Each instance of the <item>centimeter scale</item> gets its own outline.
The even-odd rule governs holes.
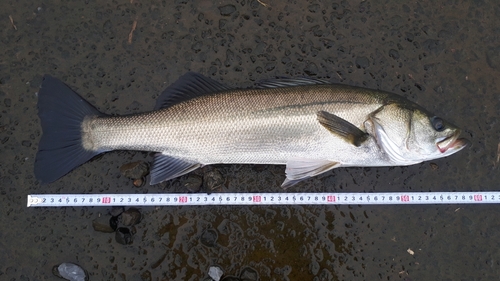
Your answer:
[[[382,192],[376,193],[331,193],[327,192],[317,193],[214,193],[210,194],[196,193],[189,194],[179,193],[149,194],[32,194],[27,196],[27,207],[74,207],[93,206],[97,207],[118,206],[193,206],[216,205],[343,205],[402,205],[425,204],[489,204],[500,203],[500,191],[476,191],[474,192],[392,192],[386,193]]]

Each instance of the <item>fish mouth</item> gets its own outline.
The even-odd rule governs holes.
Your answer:
[[[437,146],[439,150],[441,153],[452,152],[456,152],[464,148],[469,145],[470,145],[470,141],[464,138],[458,138],[461,132],[460,130],[457,130],[453,135],[448,137],[441,141],[437,142]]]

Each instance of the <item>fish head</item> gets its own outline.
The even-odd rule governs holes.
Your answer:
[[[397,103],[392,103],[382,107],[370,115],[369,119],[364,123],[368,133],[376,139],[377,143],[386,153],[393,163],[401,165],[409,165],[418,163],[429,160],[445,157],[453,154],[463,149],[469,144],[468,140],[459,137],[461,130],[457,127],[441,118],[434,115],[415,104]]]

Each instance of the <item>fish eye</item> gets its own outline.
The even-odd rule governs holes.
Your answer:
[[[445,126],[443,120],[440,118],[435,116],[430,119],[430,120],[433,127],[436,131],[440,132],[444,130],[445,128]]]

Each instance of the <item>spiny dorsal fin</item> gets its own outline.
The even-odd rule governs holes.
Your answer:
[[[230,90],[231,88],[198,73],[192,72],[188,72],[167,88],[162,93],[159,97],[155,106],[155,110],[166,108],[171,106],[196,97],[223,91]]]
[[[293,78],[279,77],[281,78],[269,79],[263,80],[258,82],[255,86],[255,88],[274,88],[285,87],[302,86],[311,85],[330,84],[330,82],[324,80],[312,78]]]

